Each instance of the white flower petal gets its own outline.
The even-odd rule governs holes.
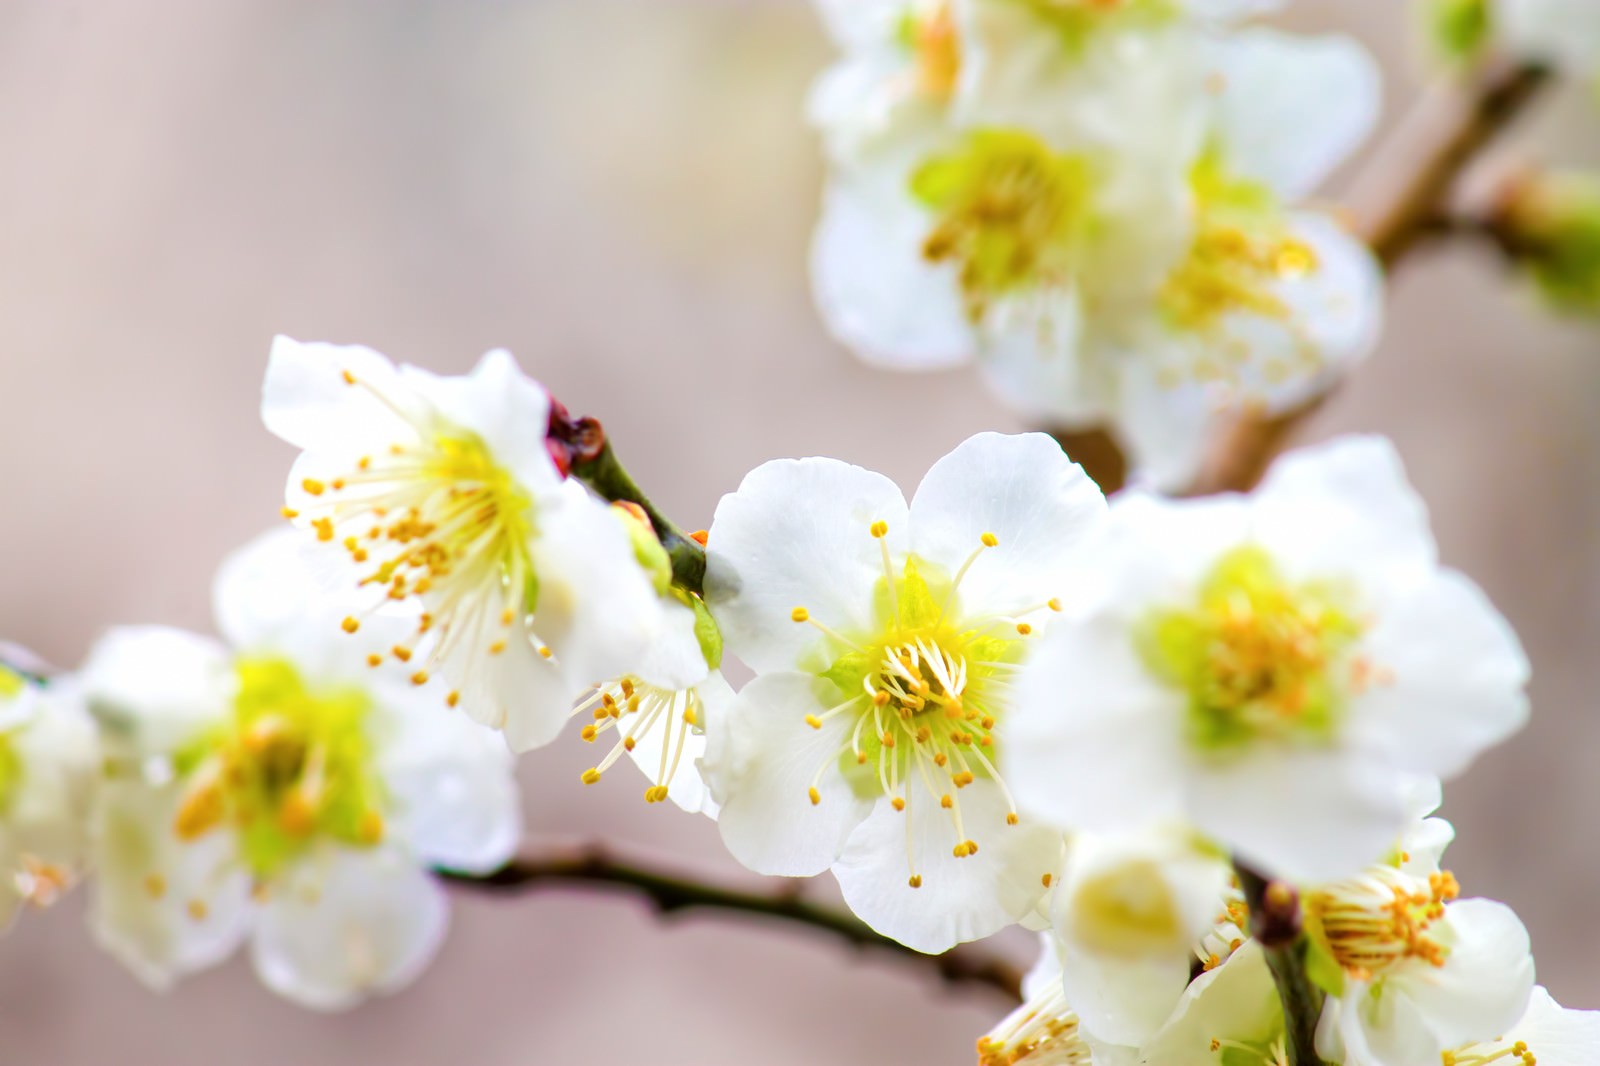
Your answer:
[[[136,753],[159,754],[174,750],[229,712],[235,682],[228,653],[215,641],[170,627],[114,627],[97,642],[79,676],[90,708],[103,725],[108,741],[130,744]]]
[[[705,725],[709,721],[724,718],[736,696],[719,671],[713,672],[695,688],[703,718],[701,730],[690,729],[683,733],[681,754],[677,755],[678,768],[668,783],[668,798],[684,811],[718,817],[718,807],[703,779],[700,765],[708,747],[704,729],[717,727]],[[627,753],[644,775],[653,782],[661,772],[665,753],[670,770],[673,749],[668,748],[669,739],[676,745],[679,732],[677,724],[658,723],[657,727],[637,734],[634,746]]]
[[[1057,442],[1043,433],[1013,435],[982,433],[971,437],[933,465],[917,490],[910,507],[911,551],[955,574],[991,532],[997,538],[998,546],[984,550],[964,576],[958,594],[967,614],[1011,613],[1032,609],[1072,590],[1075,575],[1084,568],[1084,547],[1106,516],[1105,500],[1095,483],[1065,455]]]
[[[539,494],[551,491],[562,480],[545,444],[549,426],[550,398],[543,387],[523,373],[510,353],[497,349],[485,354],[470,374],[457,377],[439,377],[411,366],[402,367],[402,377],[449,423],[472,432],[486,445],[495,462],[510,473],[528,491]]]
[[[1282,197],[1293,200],[1308,195],[1372,133],[1380,114],[1382,102],[1381,72],[1371,54],[1355,39],[1340,35],[1303,36],[1256,27],[1231,33],[1215,45],[1214,72],[1221,90],[1217,100],[1218,135],[1225,148],[1231,170],[1268,184]]]
[[[821,643],[817,630],[791,620],[795,607],[806,607],[811,617],[849,636],[870,626],[874,587],[884,578],[880,542],[869,534],[874,521],[888,524],[886,544],[897,559],[905,544],[907,508],[899,489],[885,476],[829,458],[769,461],[747,475],[737,492],[722,497],[709,536],[705,599],[720,626],[728,650],[758,672],[794,668],[801,656]]]
[[[660,632],[647,648],[641,661],[626,672],[654,686],[671,690],[683,689],[700,683],[712,673],[707,663],[696,630],[696,616],[694,610],[675,599],[662,599],[663,620]]]
[[[1256,535],[1295,580],[1327,580],[1331,577],[1359,577],[1363,584],[1382,590],[1405,590],[1426,579],[1437,565],[1437,552],[1425,504],[1407,481],[1399,455],[1387,439],[1371,436],[1346,436],[1326,444],[1294,450],[1275,462],[1252,499]]]
[[[245,936],[250,918],[249,879],[235,855],[235,842],[230,832],[214,831],[189,844],[179,840],[172,828],[182,793],[182,786],[152,787],[141,782],[112,780],[104,783],[95,826],[95,877],[91,882],[88,922],[97,942],[152,988],[165,988],[186,974],[215,965],[232,953]]]
[[[1066,999],[1078,1013],[1083,1028],[1096,1038],[1116,1044],[1137,1046],[1143,1043],[1166,1023],[1177,1007],[1189,982],[1190,961],[1182,954],[1150,959],[1118,959],[1068,951],[1063,954],[1063,980]]]
[[[401,382],[395,366],[383,355],[365,347],[299,342],[280,335],[273,340],[262,396],[262,418],[270,432],[301,449],[345,455],[359,454],[375,441],[403,441],[412,438],[409,419],[425,413]],[[385,402],[401,405],[405,418]],[[346,373],[360,384],[352,386]]]
[[[260,910],[251,952],[258,975],[269,988],[305,1007],[322,1010],[346,1010],[370,995],[394,992],[415,980],[432,959],[442,941],[448,922],[448,903],[442,886],[394,849],[359,850],[335,848],[310,858],[276,887]]]
[[[958,858],[952,854],[958,838],[950,813],[939,808],[937,798],[913,783],[906,812],[896,812],[886,797],[875,804],[871,815],[854,830],[833,870],[849,908],[878,932],[916,950],[933,953],[996,933],[1028,913],[1044,893],[1043,877],[1054,869],[1059,852],[1059,834],[1030,821],[1006,825],[1008,806],[1002,791],[992,781],[980,780],[958,792],[963,831],[980,846],[975,855]],[[908,885],[913,867],[922,880],[918,889]]]
[[[1219,967],[1202,974],[1188,987],[1170,1021],[1145,1045],[1140,1062],[1176,1066],[1197,1066],[1218,1061],[1212,1047],[1213,1040],[1258,1041],[1283,1028],[1282,1010],[1275,985],[1258,941],[1247,941]]]
[[[383,779],[398,808],[388,835],[404,842],[419,859],[432,865],[471,872],[490,872],[511,859],[521,834],[520,796],[513,773],[513,763],[504,737],[432,700],[413,698],[414,705],[403,709],[386,700],[398,720],[381,753]]]
[[[1335,751],[1299,750],[1268,745],[1213,764],[1196,759],[1189,775],[1189,808],[1195,825],[1230,848],[1251,865],[1267,874],[1305,882],[1326,882],[1349,876],[1379,859],[1392,848],[1406,821],[1404,777]]]
[[[832,336],[864,360],[890,369],[936,369],[963,364],[973,357],[977,343],[965,312],[954,265],[930,263],[922,254],[922,244],[933,224],[905,188],[865,179],[838,175],[827,187],[811,254],[811,272],[816,302]]]
[[[1476,585],[1459,573],[1444,570],[1410,596],[1388,605],[1361,646],[1361,652],[1393,679],[1380,681],[1352,701],[1349,730],[1352,741],[1389,758],[1396,766],[1449,778],[1462,772],[1478,754],[1519,730],[1527,720],[1529,664],[1513,631]]]
[[[1014,709],[1000,727],[1001,768],[1022,809],[1067,829],[1125,829],[1181,817],[1180,697],[1159,687],[1140,664],[1122,623],[1104,616],[1084,622],[1059,622],[1042,639],[1020,677]]]
[[[799,673],[762,674],[745,686],[724,713],[709,725],[703,772],[721,808],[718,820],[723,842],[740,862],[758,873],[811,877],[834,864],[852,831],[872,812],[872,801],[857,796],[838,769],[840,753],[847,745],[853,719],[846,715],[825,722],[819,731],[804,722],[805,715],[821,713],[838,690],[830,683]],[[820,802],[811,804],[807,792],[815,786]]]

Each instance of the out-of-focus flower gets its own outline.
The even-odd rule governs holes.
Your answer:
[[[1077,587],[1078,548],[1101,522],[1105,502],[1093,484],[1045,435],[1006,436],[988,433],[971,438],[932,467],[909,507],[895,484],[881,475],[829,459],[779,460],[756,469],[718,507],[708,543],[707,599],[731,651],[759,674],[710,725],[705,765],[725,843],[742,863],[764,873],[804,876],[832,867],[850,907],[877,930],[920,950],[935,951],[992,933],[1033,910],[1058,859],[1059,834],[1021,819],[996,766],[995,732],[1011,709],[1012,680],[1037,633]]]
[[[47,687],[0,662],[0,931],[9,926],[22,904],[51,905],[75,880],[84,865],[88,820],[98,768],[97,741],[75,681],[69,677],[52,678]]]
[[[362,604],[339,623],[353,637],[374,613],[408,612],[412,630],[390,646],[364,641],[376,663],[390,657],[412,678],[445,677],[441,700],[504,732],[514,751],[546,744],[561,730],[576,696],[637,663],[659,632],[662,611],[624,517],[560,476],[545,443],[550,401],[542,387],[524,376],[505,352],[492,352],[466,377],[444,378],[410,366],[397,367],[371,349],[300,343],[281,336],[274,343],[263,395],[263,420],[276,435],[303,449],[289,480],[286,513],[322,543],[329,555],[324,571],[329,585]],[[703,675],[703,663],[693,676],[662,679],[666,684],[690,683]]]
[[[1316,888],[1305,897],[1308,930],[1318,948],[1334,961],[1340,976],[1324,1010],[1317,1034],[1319,1053],[1346,1066],[1381,1066],[1388,1063],[1450,1061],[1451,1050],[1481,1042],[1493,1042],[1524,1016],[1534,984],[1534,965],[1525,928],[1506,905],[1485,899],[1456,900],[1460,888],[1448,871],[1421,877],[1395,866],[1378,865],[1356,878]]]
[[[1091,4],[974,0],[917,6],[870,3],[850,10],[878,27],[880,62],[850,61],[823,81],[814,112],[835,157],[811,260],[818,305],[834,336],[868,361],[893,368],[934,368],[978,358],[996,390],[1017,408],[1068,426],[1111,423],[1145,474],[1165,485],[1190,475],[1203,436],[1221,411],[1247,406],[1277,411],[1302,401],[1371,348],[1381,313],[1381,286],[1373,257],[1330,216],[1294,206],[1367,135],[1378,113],[1377,67],[1360,47],[1345,38],[1299,38],[1263,31],[1210,35],[1174,3]],[[1193,5],[1208,19],[1240,14],[1239,5]],[[881,15],[888,10],[911,11],[903,25]],[[939,63],[928,61],[927,41],[940,41]],[[889,25],[912,26],[893,39]]]
[[[1068,844],[1063,875],[1054,888],[1052,919],[1059,946],[1064,993],[1089,1033],[1112,1044],[1138,1046],[1166,1022],[1189,984],[1197,944],[1227,918],[1226,897],[1232,871],[1225,858],[1182,833],[1156,832],[1113,836],[1078,834]]]
[[[520,820],[510,754],[497,734],[440,707],[436,681],[420,685],[370,668],[359,650],[337,631],[337,615],[304,614],[316,583],[294,564],[303,547],[295,534],[284,530],[249,545],[223,564],[215,589],[215,613],[229,646],[180,631],[153,627],[114,629],[97,645],[82,675],[85,692],[102,726],[108,769],[94,821],[96,876],[89,920],[99,941],[144,981],[158,987],[222,960],[248,937],[257,973],[271,989],[308,1007],[336,1010],[411,982],[432,958],[447,925],[447,901],[428,866],[485,872],[502,864],[516,845]],[[405,632],[405,621],[376,617],[372,627]]]
[[[1109,832],[1185,820],[1254,866],[1275,876],[1314,882],[1346,877],[1386,854],[1412,816],[1418,776],[1451,776],[1525,722],[1527,663],[1510,628],[1471,581],[1439,566],[1423,506],[1407,483],[1392,447],[1378,438],[1351,438],[1284,457],[1255,494],[1181,502],[1128,494],[1116,501],[1098,559],[1105,583],[1092,607],[1057,624],[1041,643],[1019,679],[1016,713],[1007,723],[1005,769],[1021,804],[1059,826]]]

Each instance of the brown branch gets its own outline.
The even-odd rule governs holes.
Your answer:
[[[538,891],[597,888],[643,899],[663,919],[694,913],[745,916],[756,921],[787,924],[821,932],[860,950],[873,949],[915,964],[950,985],[986,988],[1016,1001],[1021,998],[1021,971],[1009,962],[974,945],[964,945],[942,955],[927,955],[883,937],[852,915],[808,901],[798,893],[799,882],[781,882],[764,891],[742,891],[709,884],[637,862],[616,859],[595,844],[527,853],[487,876],[440,870],[442,878],[464,888],[496,894],[519,895]]]
[[[1357,213],[1363,219],[1361,231],[1380,262],[1391,271],[1434,229],[1463,170],[1525,110],[1551,80],[1549,72],[1539,67],[1493,63],[1476,77],[1465,90],[1453,84],[1429,93],[1400,125],[1358,185],[1354,201],[1371,205]],[[1245,491],[1257,485],[1270,463],[1303,422],[1323,406],[1331,390],[1291,410],[1273,415],[1244,415],[1226,428],[1215,443],[1190,494],[1202,495],[1223,491]]]

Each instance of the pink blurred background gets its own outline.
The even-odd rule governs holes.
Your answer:
[[[826,339],[810,306],[804,264],[820,174],[815,139],[799,120],[804,87],[829,56],[814,16],[803,0],[577,0],[516,3],[161,0],[138,4],[16,0],[0,7],[0,481],[9,502],[0,521],[0,633],[70,666],[108,623],[160,622],[207,629],[209,573],[227,549],[275,521],[290,452],[259,427],[256,396],[271,334],[360,342],[441,371],[463,370],[487,347],[506,345],[575,410],[601,414],[640,480],[689,528],[707,523],[718,496],[768,457],[826,453],[884,470],[908,487],[949,447],[980,428],[1025,428],[964,374],[907,378],[868,371]],[[462,895],[440,960],[415,988],[346,1016],[312,1016],[271,998],[239,961],[152,996],[88,942],[77,899],[25,920],[0,946],[0,1062],[23,1064],[429,1064],[971,1062],[971,1043],[1006,1007],[992,996],[943,992],[918,971],[781,930],[698,919],[662,926],[628,900],[559,894],[504,901]],[[1311,428],[1316,437],[1354,428],[1391,434],[1433,509],[1445,559],[1480,580],[1523,635],[1535,665],[1533,725],[1448,791],[1446,811],[1462,832],[1451,862],[1469,891],[1510,901],[1531,927],[1543,979],[1563,1002],[1600,1007],[1600,712],[1600,333],[1544,317],[1475,249],[1443,249],[1414,256],[1396,282],[1384,347]],[[624,775],[587,790],[576,779],[587,755],[575,737],[521,762],[530,832],[538,838],[604,836],[735,883],[745,881],[706,822],[643,803]],[[1301,0],[1293,25],[1360,32],[1388,66],[1391,119],[1419,86],[1408,6],[1391,0]],[[1511,140],[1511,151],[1600,162],[1594,110],[1576,89],[1549,101]]]

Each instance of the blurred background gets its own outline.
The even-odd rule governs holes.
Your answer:
[[[820,182],[817,143],[800,119],[803,91],[830,53],[805,0],[370,0],[158,0],[139,4],[8,0],[0,19],[0,634],[72,666],[107,624],[152,621],[208,629],[208,577],[226,550],[275,521],[291,451],[260,428],[257,395],[271,334],[362,343],[440,371],[462,371],[490,346],[508,346],[575,411],[600,414],[638,477],[688,529],[708,524],[716,499],[769,457],[825,453],[881,469],[910,489],[931,462],[974,430],[1024,427],[965,374],[896,378],[867,370],[826,339],[810,306],[804,260]],[[501,1064],[970,1063],[972,1041],[1008,1007],[983,992],[947,993],[917,970],[783,930],[697,919],[662,926],[631,900],[563,895],[497,900],[461,894],[443,955],[416,987],[346,1016],[319,1017],[285,1005],[258,987],[242,959],[154,996],[89,943],[78,898],[24,920],[0,946],[0,1061],[17,1064]],[[1445,812],[1461,830],[1451,863],[1469,891],[1510,901],[1531,927],[1543,981],[1567,1004],[1600,1006],[1600,333],[1544,317],[1478,249],[1441,248],[1412,256],[1395,282],[1384,346],[1310,429],[1318,437],[1356,428],[1392,435],[1433,510],[1445,560],[1478,578],[1523,636],[1535,666],[1533,725],[1449,790]],[[711,823],[640,802],[643,784],[621,773],[583,788],[584,747],[573,737],[520,763],[534,838],[607,837],[733,882],[746,878],[722,852]],[[1387,66],[1391,123],[1421,84],[1407,2],[1300,0],[1292,24],[1360,33]],[[1597,113],[1576,89],[1550,99],[1509,139],[1509,153],[1600,162]]]

